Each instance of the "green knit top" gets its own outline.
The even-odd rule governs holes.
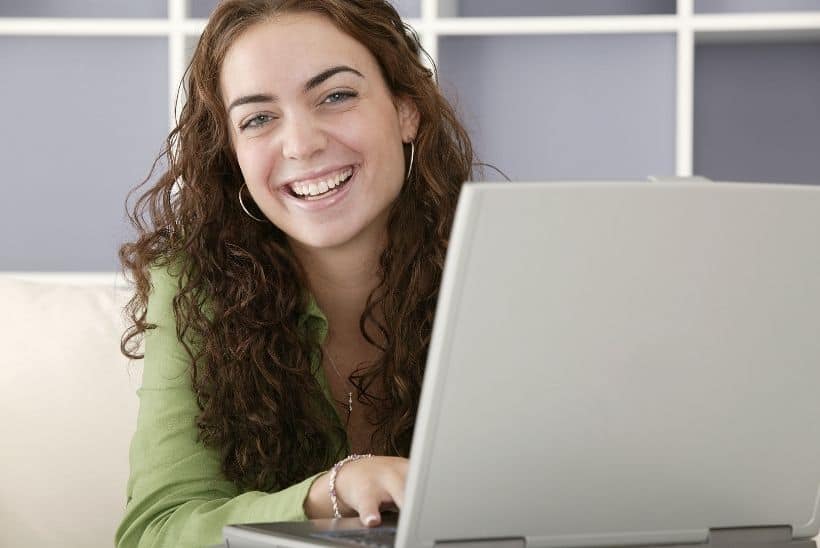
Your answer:
[[[137,424],[130,450],[130,475],[127,487],[127,503],[123,519],[116,533],[116,545],[120,548],[153,547],[199,547],[222,542],[221,530],[226,524],[259,522],[307,520],[303,505],[317,474],[277,492],[242,491],[221,472],[219,453],[197,441],[195,419],[200,411],[192,388],[189,366],[190,360],[177,336],[172,301],[178,290],[178,278],[167,268],[156,268],[151,271],[152,290],[148,301],[147,321],[158,326],[145,333],[145,354],[142,384],[137,392],[140,402]],[[319,333],[321,343],[327,335],[327,321],[312,297],[299,325]],[[314,363],[316,378],[328,402],[333,402],[323,370]],[[332,405],[326,408],[341,425]]]

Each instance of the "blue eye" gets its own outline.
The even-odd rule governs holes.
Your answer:
[[[357,93],[348,91],[336,91],[327,96],[324,101],[326,103],[337,103],[342,102],[349,98],[357,96]]]
[[[269,121],[272,117],[268,115],[260,114],[250,119],[240,126],[240,130],[244,130],[247,128],[256,128],[260,127]]]

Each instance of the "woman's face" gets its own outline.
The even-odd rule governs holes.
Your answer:
[[[410,100],[394,99],[383,80],[376,60],[363,45],[337,29],[328,19],[314,13],[282,15],[271,21],[255,25],[242,34],[228,50],[220,75],[221,94],[226,108],[232,144],[250,194],[263,213],[292,239],[308,247],[339,247],[367,235],[381,235],[385,229],[389,208],[399,193],[405,178],[405,163],[402,143],[414,139],[418,124],[418,111]]]

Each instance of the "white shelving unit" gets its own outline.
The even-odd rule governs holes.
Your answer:
[[[674,149],[670,151],[675,176],[692,176],[696,165],[694,156],[696,105],[695,76],[699,47],[736,44],[820,44],[820,1],[804,0],[724,0],[715,4],[710,0],[678,0],[672,13],[643,13],[628,15],[549,15],[526,17],[462,17],[459,0],[399,0],[407,21],[418,33],[426,50],[437,63],[447,57],[445,49],[456,38],[466,38],[495,40],[516,37],[627,37],[668,36],[674,41],[674,54],[662,69],[672,71],[674,80],[673,97],[663,98],[672,102],[674,115],[670,139]],[[3,17],[5,8],[0,8],[0,39],[13,36],[142,37],[167,38],[168,123],[173,124],[173,104],[192,46],[206,24],[206,19],[190,17],[190,3],[201,2],[214,4],[214,0],[167,0],[167,15],[163,18],[31,17]],[[789,4],[808,7],[812,10],[788,11]],[[550,0],[543,0],[543,13],[550,14]],[[815,59],[816,65],[806,67],[806,71],[818,71],[820,59]],[[532,120],[509,120],[510,124],[530,124]],[[718,9],[729,10],[723,13],[713,13],[710,9],[719,4]],[[596,9],[600,10],[607,2],[599,0]],[[448,76],[442,69],[441,76],[445,81]],[[460,96],[467,94],[467,90],[458,90]],[[492,105],[476,107],[482,111]],[[768,3],[772,10],[763,11]]]
[[[677,0],[677,13],[673,15],[498,17],[480,17],[462,18],[448,15],[457,14],[457,0],[421,0],[421,17],[405,19],[420,35],[423,45],[432,58],[437,61],[439,39],[446,36],[569,35],[675,33],[677,37],[676,156],[676,175],[687,176],[693,173],[694,57],[695,43],[781,42],[820,41],[820,11],[744,13],[694,13],[694,0]],[[79,36],[163,36],[169,39],[169,98],[175,96],[187,62],[185,48],[186,38],[198,38],[207,20],[188,18],[188,0],[168,0],[168,19],[98,19],[0,18],[0,35]],[[169,123],[173,122],[173,104],[169,103]]]

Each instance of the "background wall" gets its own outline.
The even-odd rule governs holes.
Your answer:
[[[402,16],[416,29],[437,64],[442,89],[456,105],[472,135],[480,160],[495,164],[514,180],[644,179],[650,175],[704,175],[715,179],[819,184],[820,175],[820,0],[414,0],[395,2]],[[4,168],[0,204],[0,271],[75,273],[118,271],[117,248],[132,235],[123,208],[127,192],[145,179],[169,129],[173,102],[181,73],[216,0],[5,0],[0,6],[0,159]],[[487,170],[485,179],[500,180],[502,176]]]

